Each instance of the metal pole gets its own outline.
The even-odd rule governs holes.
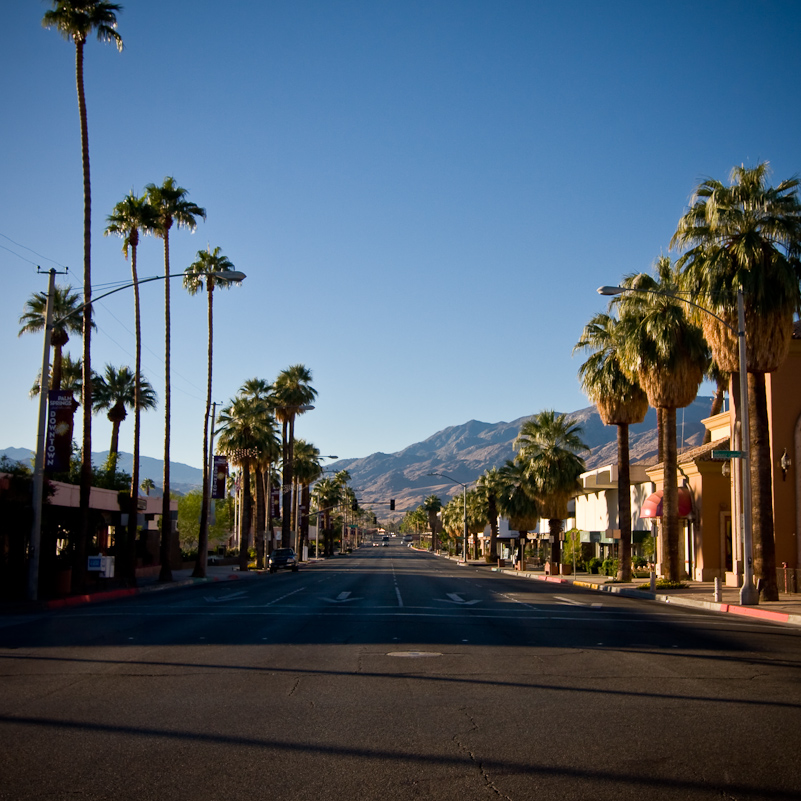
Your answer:
[[[50,349],[53,324],[53,307],[56,270],[52,268],[49,272],[49,280],[42,364],[39,393],[39,406],[36,450],[33,483],[33,509],[34,517],[31,532],[29,552],[28,599],[34,601],[38,600],[41,530],[44,475],[44,461],[48,390],[49,384]]]
[[[740,381],[740,393],[742,440],[743,457],[741,461],[742,472],[741,485],[743,501],[743,555],[744,563],[743,584],[741,588],[740,601],[741,605],[758,605],[758,592],[753,580],[752,545],[752,519],[751,496],[750,436],[748,398],[746,344],[743,291],[741,286],[738,290],[738,330]]]

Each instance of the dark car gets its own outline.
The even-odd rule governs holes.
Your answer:
[[[268,561],[269,571],[273,573],[282,568],[291,569],[293,573],[298,571],[298,565],[296,555],[292,548],[278,548],[271,553]]]

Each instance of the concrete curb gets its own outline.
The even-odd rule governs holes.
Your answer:
[[[559,579],[552,577],[533,576],[530,574],[498,568],[493,569],[508,574],[543,580],[560,581],[590,591],[613,593],[626,597],[637,599],[652,600],[663,603],[688,608],[694,608],[718,613],[731,614],[772,622],[783,623],[789,625],[801,627],[801,615],[774,611],[757,607],[747,607],[736,605],[656,593],[608,584],[599,584],[577,580]]]
[[[656,593],[610,584],[602,584],[574,579],[536,574],[529,572],[497,567],[491,567],[492,572],[500,572],[510,576],[562,584],[567,584],[590,591],[611,593],[635,599],[656,601],[661,603],[725,614],[731,614],[766,621],[801,627],[801,614],[774,611],[758,607],[747,607],[736,605]]]
[[[193,578],[135,588],[124,588],[102,592],[80,595],[75,595],[48,601],[43,605],[47,609],[55,609],[76,606],[91,603],[106,602],[139,595],[145,593],[156,592],[201,584],[241,579],[237,572],[230,575],[201,578]]]

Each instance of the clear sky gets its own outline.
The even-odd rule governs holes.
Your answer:
[[[586,320],[606,306],[594,289],[650,267],[667,245],[695,186],[708,175],[726,181],[733,165],[770,160],[775,182],[801,171],[801,3],[764,0],[684,2],[547,2],[507,0],[230,0],[124,0],[118,23],[125,51],[89,40],[85,62],[92,176],[93,285],[98,289],[131,275],[118,238],[103,238],[107,214],[124,195],[171,175],[208,214],[195,233],[172,232],[172,270],[181,271],[208,245],[219,248],[248,277],[243,286],[215,294],[214,400],[227,402],[248,377],[271,379],[292,363],[311,368],[319,401],[297,424],[297,434],[341,458],[396,451],[454,423],[507,421],[548,408],[568,411],[588,405],[575,377],[581,359],[570,354]],[[0,52],[2,123],[0,162],[0,333],[3,383],[0,448],[35,445],[36,403],[27,396],[41,363],[42,337],[17,335],[24,302],[48,283],[34,265],[71,269],[59,283],[82,284],[82,180],[73,45],[39,24],[48,2],[4,0],[6,38]],[[200,466],[206,373],[205,297],[191,297],[173,280],[173,460]],[[129,289],[97,305],[92,366],[133,364],[133,298]],[[163,393],[163,285],[143,286],[145,376]],[[163,448],[162,414],[143,415],[142,453],[159,458]],[[139,249],[140,277],[163,272],[161,242],[148,237]],[[93,449],[108,449],[110,424],[95,417]],[[131,451],[131,419],[122,428],[120,448]],[[67,350],[81,354],[77,336]]]

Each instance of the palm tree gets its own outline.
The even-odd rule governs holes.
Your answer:
[[[688,211],[680,220],[670,246],[690,248],[679,260],[684,285],[699,303],[723,320],[727,325],[706,314],[701,321],[715,360],[723,371],[739,375],[736,302],[737,290],[742,287],[746,322],[749,420],[751,457],[751,491],[754,511],[753,522],[754,568],[763,600],[778,600],[775,565],[772,480],[765,374],[777,370],[788,354],[794,317],[801,309],[799,250],[801,246],[801,203],[798,195],[799,179],[791,178],[773,187],[768,184],[769,166],[765,161],[752,168],[736,167],[732,170],[729,187],[714,179],[707,179],[696,188]]]
[[[126,261],[130,250],[131,256],[131,271],[134,295],[135,331],[135,393],[134,416],[133,461],[127,537],[130,547],[134,548],[136,533],[138,500],[141,426],[141,409],[138,400],[141,393],[141,335],[140,298],[138,280],[137,257],[140,234],[152,230],[157,223],[154,209],[147,201],[147,195],[137,196],[132,191],[116,204],[107,219],[107,226],[104,232],[105,237],[112,234],[119,236],[123,239],[123,251]]]
[[[282,540],[285,544],[290,539],[292,498],[291,494],[294,439],[294,424],[296,416],[303,413],[316,397],[318,392],[311,386],[312,373],[305,365],[297,364],[280,372],[274,384],[274,393],[276,416],[282,424],[283,455],[282,500]]]
[[[545,410],[525,421],[513,445],[518,452],[516,459],[523,465],[528,483],[541,507],[543,515],[549,519],[552,571],[560,572],[560,539],[563,519],[567,517],[567,503],[580,487],[579,477],[585,468],[584,459],[578,454],[589,449],[581,438],[582,429],[565,414],[558,414],[552,410]]]
[[[674,582],[680,580],[676,428],[676,409],[689,405],[695,398],[708,363],[708,347],[701,331],[687,316],[684,305],[675,296],[679,288],[677,271],[669,258],[662,256],[656,262],[657,278],[644,273],[626,277],[622,285],[632,290],[613,300],[611,305],[618,307],[621,339],[625,344],[620,356],[624,369],[636,379],[647,395],[649,404],[662,413],[661,440],[663,459],[663,510],[662,525],[668,578]]]
[[[258,404],[241,397],[237,397],[221,411],[218,418],[219,436],[217,447],[218,452],[225,454],[236,464],[240,466],[242,473],[242,492],[240,538],[240,571],[248,571],[248,549],[250,544],[252,509],[252,495],[250,485],[250,477],[252,462],[257,456],[263,441],[270,434],[271,418],[265,404]]]
[[[441,521],[443,530],[448,536],[457,542],[461,541],[464,531],[464,500],[461,494],[451,498],[448,502],[442,509],[441,516]],[[466,560],[466,554],[462,555]]]
[[[148,184],[145,188],[149,203],[153,207],[156,217],[156,222],[150,232],[163,239],[164,245],[165,277],[165,422],[163,476],[164,493],[162,511],[161,558],[160,581],[171,581],[172,577],[169,559],[172,539],[170,507],[170,434],[171,399],[170,386],[170,262],[169,240],[170,232],[173,225],[195,231],[198,217],[206,218],[205,210],[186,199],[187,190],[177,185],[174,178],[166,177],[162,185]]]
[[[104,375],[95,374],[93,380],[95,387],[93,395],[93,412],[105,411],[112,424],[112,432],[108,460],[108,471],[113,475],[116,471],[120,425],[127,416],[127,409],[137,409],[136,389],[137,383],[135,375],[128,366],[117,368],[107,363]],[[144,377],[139,376],[139,399],[138,408],[147,410],[156,408],[157,396],[151,385]]]
[[[274,417],[274,405],[272,395],[272,385],[264,379],[253,378],[246,381],[239,389],[239,396],[263,408],[261,413],[270,418],[268,423],[265,419],[268,429],[259,446],[259,450],[254,456],[252,464],[254,468],[256,492],[255,534],[257,553],[257,568],[261,569],[264,565],[266,528],[271,527],[269,510],[271,498],[272,476],[272,464],[279,459],[280,451]]]
[[[497,552],[498,522],[498,502],[506,490],[506,483],[499,470],[493,467],[480,476],[477,482],[476,489],[479,497],[483,502],[486,520],[490,527],[490,544],[488,558],[490,562],[496,562],[498,558]]]
[[[141,484],[141,488],[147,496],[149,496],[150,490],[155,488],[155,482],[150,478],[145,478]]]
[[[331,524],[331,511],[340,504],[342,495],[342,484],[334,478],[324,478],[315,484],[314,493],[316,504],[323,516],[324,556],[333,556],[334,546],[333,530]]]
[[[535,498],[536,489],[530,484],[524,464],[507,461],[500,471],[505,483],[505,491],[499,499],[499,511],[508,518],[510,529],[517,531],[519,535],[519,560],[522,565],[525,556],[524,549],[528,531],[537,527],[541,516],[539,505]]]
[[[584,392],[596,406],[603,424],[617,426],[618,468],[618,517],[620,532],[620,542],[618,580],[628,583],[631,579],[631,509],[629,443],[629,426],[643,421],[648,410],[648,397],[634,377],[626,373],[621,362],[621,351],[625,347],[617,319],[607,314],[600,313],[594,316],[585,327],[582,336],[573,350],[591,351],[591,355],[579,370],[579,378]]]
[[[297,528],[299,533],[298,540],[298,554],[302,555],[303,544],[308,535],[308,521],[310,506],[310,485],[323,474],[320,459],[320,449],[302,439],[298,439],[295,443],[293,458],[294,459],[293,474],[299,490],[301,514]]]
[[[213,291],[215,287],[230,288],[230,281],[217,277],[221,274],[234,271],[234,266],[221,252],[218,246],[213,251],[209,248],[198,251],[196,260],[185,271],[183,286],[191,295],[195,295],[205,286],[207,293],[208,340],[207,354],[207,388],[203,432],[203,467],[202,498],[197,561],[192,575],[196,577],[205,577],[208,557],[209,476],[209,421],[211,412],[213,339]]]
[[[70,333],[81,333],[82,323],[77,313],[82,303],[78,294],[72,292],[70,286],[58,287],[54,290],[52,319],[54,324],[51,333],[50,344],[53,350],[53,354],[50,389],[61,390],[63,349],[68,342]],[[19,336],[28,333],[38,333],[45,330],[47,310],[48,292],[39,292],[31,296],[26,303],[24,312],[19,319],[20,327]]]
[[[90,535],[89,510],[92,475],[91,450],[92,371],[91,366],[91,186],[87,116],[84,85],[84,46],[89,35],[94,32],[100,42],[114,42],[120,52],[123,46],[122,39],[116,30],[116,13],[122,6],[102,0],[52,0],[53,8],[44,14],[42,25],[47,28],[55,27],[65,39],[74,43],[76,50],[76,81],[79,110],[82,160],[84,209],[83,230],[84,249],[83,260],[84,310],[82,327],[83,343],[82,364],[83,368],[82,387],[83,422],[80,485],[80,529],[73,573],[75,587],[82,588],[85,581],[86,551]]]
[[[422,508],[427,513],[428,525],[432,533],[432,550],[437,551],[437,535],[440,525],[438,514],[443,508],[442,502],[438,495],[432,494],[423,501]]]
[[[82,364],[80,358],[73,360],[69,353],[67,352],[62,354],[60,385],[60,390],[69,391],[74,395],[81,396],[82,380]],[[34,398],[39,395],[41,388],[41,369],[29,393],[30,398]],[[50,376],[50,383],[53,383],[53,372],[51,365]],[[73,405],[76,410],[79,406],[76,400]]]

